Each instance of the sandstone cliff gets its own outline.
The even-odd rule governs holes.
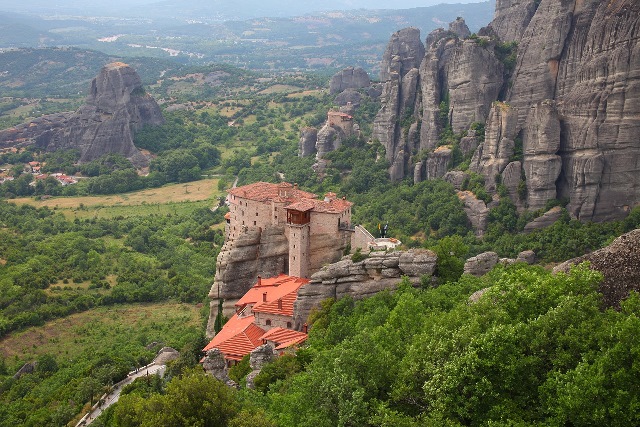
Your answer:
[[[347,89],[360,89],[369,87],[371,83],[368,75],[365,70],[360,67],[348,67],[333,76],[330,82],[330,94],[338,94]]]
[[[416,29],[405,29],[393,35],[383,58],[381,76],[385,88],[381,97],[382,107],[375,120],[373,136],[385,146],[393,181],[412,174],[416,182],[429,177],[427,163],[410,164],[419,152],[427,152],[417,158],[426,159],[439,144],[444,129],[460,135],[473,121],[486,122],[487,136],[475,153],[471,169],[483,175],[488,191],[496,191],[498,181],[506,185],[509,195],[520,209],[538,210],[550,199],[567,198],[569,214],[582,220],[608,220],[622,217],[640,201],[640,119],[640,2],[633,0],[497,0],[495,19],[476,36],[467,37],[463,22],[457,20],[446,29],[436,30],[427,36],[425,55],[420,64],[417,79],[410,74],[417,63],[415,56],[421,49]],[[465,156],[479,143],[471,137],[461,141],[459,145]],[[523,176],[526,180],[527,200],[520,200],[517,193]],[[514,149],[517,142],[523,144],[523,152],[516,159]],[[500,100],[504,112],[497,111],[491,104]],[[504,42],[517,42],[517,56],[509,52],[515,47]]]
[[[90,91],[84,104],[75,112],[57,117],[53,115],[40,118],[33,123],[0,132],[0,145],[33,144],[48,151],[74,148],[79,149],[81,155],[80,162],[88,162],[109,153],[118,153],[129,159],[135,166],[144,166],[149,162],[136,148],[133,143],[133,133],[146,125],[161,125],[164,121],[159,106],[144,90],[139,75],[129,66],[122,63],[113,63],[105,66],[91,84]]]

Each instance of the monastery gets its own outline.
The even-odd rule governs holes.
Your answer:
[[[288,242],[288,275],[307,278],[325,264],[337,261],[346,247],[366,249],[371,239],[366,230],[351,225],[351,211],[352,203],[343,198],[338,198],[335,193],[327,193],[323,199],[318,199],[316,195],[299,189],[297,184],[258,182],[229,190],[227,200],[231,209],[226,218],[226,241],[234,240],[242,233],[252,229],[263,229],[269,226],[284,226],[284,233]]]

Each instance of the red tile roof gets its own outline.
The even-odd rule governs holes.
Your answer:
[[[288,183],[283,183],[277,184],[262,182],[258,182],[230,189],[229,194],[239,197],[251,200],[265,202],[267,201],[294,202],[298,199],[314,199],[318,196],[314,194],[294,188],[294,186]],[[285,199],[280,197],[280,188],[286,188],[289,194],[289,197]]]
[[[262,344],[261,336],[266,332],[254,323],[255,318],[253,315],[241,318],[234,314],[227,322],[222,329],[210,342],[202,351],[206,351],[217,348],[224,354],[225,358],[233,360],[241,360],[243,357]]]
[[[253,305],[252,312],[259,312],[289,316],[293,316],[293,305],[297,296],[298,289],[305,284],[309,283],[309,279],[300,278],[282,274],[273,278],[261,279],[235,304],[239,308],[248,305]],[[280,309],[278,300],[282,300],[282,304]],[[264,301],[265,297],[266,292],[266,301]]]
[[[316,212],[329,213],[342,213],[354,204],[344,199],[340,199],[336,198],[334,193],[327,193],[328,197],[323,200],[318,199],[315,194],[300,190],[288,183],[275,184],[263,182],[258,182],[252,184],[230,189],[229,194],[235,196],[251,200],[263,202],[273,201],[273,202],[286,204],[285,208],[305,212],[311,210]],[[288,189],[289,197],[280,197],[280,188]]]
[[[293,330],[283,328],[279,327],[275,327],[264,334],[260,338],[261,340],[266,341],[272,341],[277,344],[276,349],[281,349],[286,348],[299,343],[306,341],[308,335],[305,333]]]

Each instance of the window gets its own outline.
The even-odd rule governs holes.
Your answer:
[[[291,322],[287,322],[287,328],[291,328],[292,327],[292,323]]]
[[[257,224],[257,222],[255,221],[253,221],[254,226],[258,225]]]
[[[265,321],[265,325],[267,326],[271,326],[271,321],[272,320],[268,319]]]
[[[256,213],[256,217],[259,216],[257,211]]]

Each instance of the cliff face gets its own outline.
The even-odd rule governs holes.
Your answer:
[[[419,33],[414,29],[406,29],[393,35],[382,61],[381,80],[386,83],[381,97],[382,107],[375,119],[373,134],[385,147],[387,160],[392,164],[390,171],[392,180],[398,180],[416,170],[409,159],[421,150],[432,151],[438,146],[440,132],[449,125],[456,134],[467,129],[470,123],[485,120],[493,101],[498,97],[503,85],[503,66],[496,57],[493,44],[475,39],[463,39],[470,34],[463,20],[459,19],[450,24],[449,31],[437,30],[429,35],[425,55],[421,61],[416,61],[415,56],[423,51]],[[448,115],[443,121],[442,110],[444,106]]]
[[[213,336],[213,327],[218,311],[218,299],[224,299],[223,309],[226,314],[234,312],[234,305],[253,285],[256,281],[258,276],[267,277],[272,277],[287,271],[288,257],[288,242],[285,236],[284,227],[271,226],[264,229],[250,229],[243,233],[235,240],[229,240],[225,242],[217,259],[215,279],[208,297],[212,299],[211,310],[207,330],[208,336]]]
[[[311,276],[311,282],[300,289],[294,305],[294,326],[298,329],[302,327],[312,308],[319,306],[320,302],[328,298],[340,298],[348,295],[356,299],[364,298],[386,289],[395,289],[399,283],[402,276],[407,276],[413,284],[419,284],[422,276],[432,276],[435,270],[437,257],[434,252],[427,250],[412,250],[391,253],[379,252],[373,252],[367,259],[355,263],[348,257],[338,262],[326,266]]]
[[[570,214],[582,220],[608,220],[623,217],[640,199],[640,94],[640,3],[634,0],[497,0],[494,21],[476,37],[462,38],[465,33],[460,21],[453,22],[447,30],[436,30],[427,37],[427,48],[419,69],[417,94],[413,94],[416,79],[404,80],[416,62],[408,53],[418,51],[409,47],[417,37],[413,29],[395,34],[383,59],[381,77],[385,83],[381,109],[374,124],[374,137],[382,142],[392,165],[390,173],[394,181],[412,173],[416,181],[424,179],[428,169],[424,164],[410,165],[411,156],[425,150],[427,159],[438,145],[445,126],[458,135],[474,121],[486,122],[487,137],[474,156],[471,169],[484,175],[488,191],[496,191],[496,177],[501,179],[519,208],[538,209],[554,198],[568,198]],[[518,171],[526,178],[527,200],[517,200]],[[505,42],[517,42],[517,55],[513,61],[505,55]],[[503,101],[509,110],[508,117],[492,109],[495,100]],[[514,159],[513,145],[516,141],[523,142],[523,154]],[[419,142],[411,138],[411,123],[419,123]],[[474,147],[469,138],[459,145],[465,154]],[[415,100],[413,110],[407,110],[407,100]]]
[[[135,166],[144,166],[149,162],[136,148],[133,143],[133,133],[146,125],[162,125],[164,121],[159,107],[152,97],[145,93],[139,76],[131,67],[122,63],[112,63],[104,67],[92,82],[89,94],[85,102],[76,112],[63,115],[60,120],[52,123],[50,115],[31,124],[13,129],[0,132],[0,140],[6,145],[19,142],[18,138],[22,138],[22,142],[28,144],[33,143],[49,151],[74,148],[79,149],[81,154],[80,162],[88,162],[109,153],[118,153],[128,158]],[[20,132],[23,127],[26,131]]]

